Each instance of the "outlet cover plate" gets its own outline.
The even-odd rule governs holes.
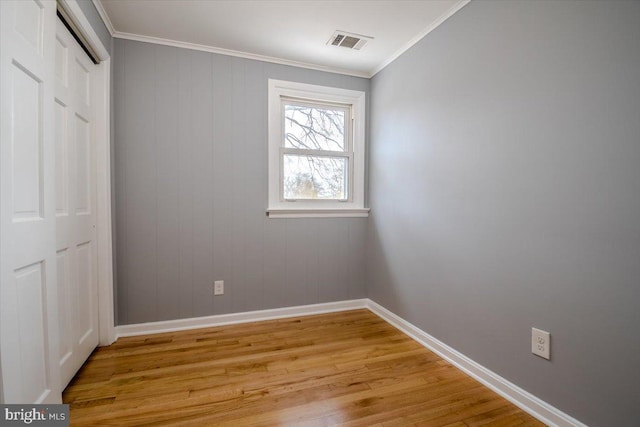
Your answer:
[[[532,328],[532,353],[548,360],[550,359],[550,333],[536,328]]]
[[[214,282],[214,295],[223,295],[224,293],[224,281],[220,280]]]

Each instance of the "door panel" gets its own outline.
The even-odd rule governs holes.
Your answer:
[[[91,150],[90,143],[90,138],[89,123],[77,113],[75,117],[76,139],[75,149],[76,165],[76,191],[75,210],[77,215],[89,215],[91,212],[90,208],[91,170],[91,161],[90,154]]]
[[[49,389],[47,374],[47,364],[45,344],[47,340],[44,314],[46,311],[44,294],[45,282],[45,275],[43,269],[43,261],[15,270],[16,296],[16,306],[20,308],[18,315],[19,334],[22,350],[28,350],[21,354],[20,373],[23,381],[22,398],[29,402],[38,401],[43,391]]]
[[[15,24],[14,29],[19,34],[30,44],[32,50],[42,55],[44,18],[44,5],[38,1],[25,1],[23,2],[15,2],[14,8]]]
[[[68,214],[68,192],[66,182],[68,182],[68,154],[67,143],[68,139],[66,135],[67,127],[67,110],[66,105],[62,104],[58,99],[55,103],[55,135],[56,155],[55,159],[56,163],[56,215],[64,215]]]
[[[57,252],[57,267],[58,289],[59,331],[63,331],[72,325],[71,318],[71,311],[69,306],[70,290],[68,286],[70,282],[69,277],[69,272],[68,251],[65,249]],[[64,334],[60,333],[59,355],[60,354],[59,360],[63,363],[72,355],[72,345],[69,334]]]
[[[97,281],[95,231],[95,142],[93,122],[94,115],[90,101],[91,78],[94,66],[63,24],[58,20],[56,38],[56,77],[55,97],[58,110],[56,117],[56,151],[60,159],[56,169],[57,220],[56,247],[59,258],[64,257],[65,275],[59,274],[58,298],[59,306],[65,310],[60,317],[60,362],[62,385],[66,385],[98,344]]]
[[[55,188],[55,151],[53,122],[54,110],[53,100],[55,40],[55,2],[35,0],[0,1],[0,124],[0,284],[0,326],[3,398],[5,403],[56,403],[60,401],[59,361],[57,311],[55,232],[56,193]]]
[[[44,189],[42,183],[42,118],[41,114],[42,102],[42,85],[38,78],[18,63],[13,62],[11,70],[11,86],[14,94],[11,98],[11,106],[12,116],[11,125],[13,133],[12,144],[13,154],[12,171],[14,220],[38,220],[43,218],[42,206]]]

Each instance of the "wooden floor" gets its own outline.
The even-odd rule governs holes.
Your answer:
[[[122,338],[111,346],[97,349],[64,392],[63,400],[71,406],[71,425],[152,426],[177,425],[204,426],[210,425],[245,426],[322,426],[337,425],[360,426],[538,426],[542,424],[423,347],[367,310],[344,312],[138,337]]]

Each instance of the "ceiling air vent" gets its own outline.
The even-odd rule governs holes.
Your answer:
[[[329,45],[338,46],[347,48],[351,49],[360,50],[368,41],[373,40],[373,37],[350,33],[342,31],[336,31],[332,36],[327,43]]]

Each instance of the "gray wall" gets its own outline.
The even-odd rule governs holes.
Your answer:
[[[91,0],[79,0],[78,4],[80,8],[85,15],[87,19],[109,53],[113,52],[112,51],[111,44],[111,36],[103,21]]]
[[[640,155],[640,2],[597,2],[473,1],[372,79],[370,175],[367,287],[369,297],[471,358],[560,409],[593,426],[640,426]],[[552,333],[552,358],[549,362],[529,353],[531,326]]]
[[[267,204],[267,80],[273,78],[368,91],[370,84],[368,80],[189,50],[117,39],[114,43],[115,170],[117,270],[117,324],[125,324],[272,308],[364,297],[366,219],[270,219],[265,216]],[[225,280],[225,295],[214,297],[211,288],[213,280]]]

